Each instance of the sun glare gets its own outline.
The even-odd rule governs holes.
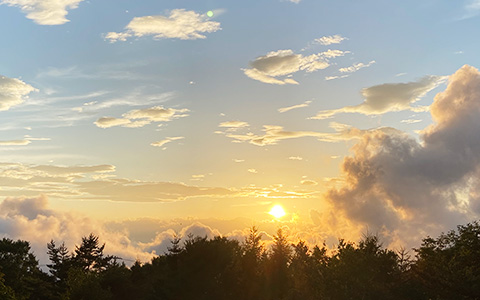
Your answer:
[[[282,206],[280,205],[276,205],[270,210],[269,214],[275,217],[276,218],[280,218],[286,215],[286,214]]]

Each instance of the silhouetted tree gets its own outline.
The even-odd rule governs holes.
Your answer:
[[[264,246],[261,242],[261,235],[256,227],[254,225],[250,230],[248,235],[241,246],[242,254],[240,261],[239,278],[239,282],[242,292],[237,299],[252,299],[259,296],[264,288],[265,284],[265,278],[262,257],[264,256],[265,250]]]
[[[282,229],[278,229],[277,234],[273,236],[274,240],[271,252],[269,256],[266,273],[268,280],[268,287],[267,294],[268,299],[285,299],[291,283],[289,279],[288,267],[290,263],[292,251],[291,246],[283,232]]]
[[[418,279],[425,286],[429,298],[434,299],[480,299],[480,225],[477,221],[463,226],[458,226],[457,229],[441,235],[436,239],[430,237],[424,238],[420,248],[415,249],[416,253],[417,261],[413,267]]]

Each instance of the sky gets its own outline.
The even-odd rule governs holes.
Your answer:
[[[106,251],[129,260],[146,260],[164,251],[173,235],[222,235],[241,240],[250,226],[258,226],[267,243],[278,228],[284,228],[293,243],[300,239],[333,247],[340,238],[355,241],[367,232],[379,235],[385,245],[393,248],[418,246],[422,238],[477,219],[480,213],[480,64],[480,43],[474,31],[480,26],[480,1],[464,0],[384,1],[376,0],[354,1],[275,0],[253,1],[183,0],[171,1],[0,0],[0,32],[2,37],[0,75],[0,236],[29,240],[41,261],[45,259],[46,243],[52,239],[65,242],[71,248],[92,231],[107,243]],[[278,219],[268,213],[274,205],[281,205],[287,214]]]

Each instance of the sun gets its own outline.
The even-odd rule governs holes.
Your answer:
[[[271,215],[275,217],[276,218],[280,218],[286,215],[286,214],[282,206],[280,205],[276,205],[274,206],[273,206],[269,213]]]

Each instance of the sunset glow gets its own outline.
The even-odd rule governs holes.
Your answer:
[[[371,1],[255,0],[233,1],[208,0],[166,1],[0,0],[0,28],[2,40],[0,70],[0,220],[0,236],[28,240],[36,253],[44,253],[46,243],[53,238],[73,249],[82,236],[92,233],[99,235],[107,253],[133,261],[145,262],[168,249],[173,236],[227,237],[241,242],[253,224],[271,240],[281,225],[291,241],[324,242],[330,249],[341,239],[356,241],[366,232],[379,232],[386,246],[409,249],[419,246],[419,236],[447,233],[453,226],[480,218],[480,44],[474,32],[480,27],[480,1]],[[48,265],[47,254],[38,258],[42,265]]]
[[[273,206],[269,213],[271,215],[278,219],[286,215],[286,213],[281,205],[277,205]]]

